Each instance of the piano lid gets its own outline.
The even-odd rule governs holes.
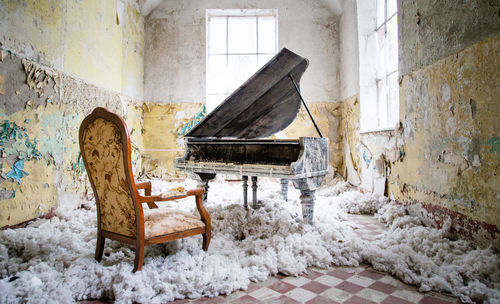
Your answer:
[[[308,60],[284,48],[242,85],[230,95],[216,108],[211,112],[185,136],[190,137],[228,137],[249,139],[267,137],[287,127],[296,117],[300,108],[301,100],[289,76],[298,84],[301,77],[308,65]]]

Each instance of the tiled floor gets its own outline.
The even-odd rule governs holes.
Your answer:
[[[339,267],[333,266],[328,269],[309,268],[307,274],[295,277],[279,275],[269,278],[265,282],[251,283],[247,290],[235,292],[227,296],[222,296],[214,298],[205,298],[194,300],[178,300],[170,303],[176,304],[187,303],[233,303],[237,304],[264,303],[305,303],[309,304],[332,303],[366,303],[401,304],[409,303],[434,304],[461,303],[453,296],[433,292],[427,293],[419,293],[417,287],[407,285],[390,275],[373,270],[367,265],[362,264],[358,267]],[[387,228],[371,216],[365,215],[350,215],[349,219],[357,226],[356,232],[360,238],[371,241]]]
[[[204,298],[193,300],[180,300],[169,302],[174,304],[191,303],[233,303],[237,304],[264,303],[306,303],[310,304],[331,303],[366,303],[401,304],[409,303],[434,304],[460,303],[456,298],[448,295],[433,292],[427,293],[419,293],[417,287],[407,285],[387,274],[376,271],[363,264],[358,267],[340,267],[332,266],[328,269],[309,268],[307,274],[295,277],[279,275],[269,278],[263,282],[251,283],[247,290],[235,292],[227,296],[221,296],[213,298]],[[373,240],[386,228],[371,216],[363,215],[350,215],[348,219],[357,226],[356,232],[360,238],[367,240]]]

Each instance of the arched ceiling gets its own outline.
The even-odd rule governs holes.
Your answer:
[[[139,6],[141,13],[144,17],[147,17],[158,5],[164,1],[168,1],[166,0],[138,0]],[[342,14],[344,2],[347,0],[315,0],[322,2],[324,6],[326,6],[334,15],[339,16]],[[172,0],[167,0],[170,1]]]

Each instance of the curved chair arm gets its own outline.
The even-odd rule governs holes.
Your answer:
[[[145,195],[147,196],[151,196],[151,190],[152,188],[151,181],[147,181],[145,182],[136,182],[136,187],[139,191],[139,189],[144,189],[145,191]]]
[[[208,227],[211,223],[210,217],[203,204],[203,194],[205,190],[202,188],[198,188],[190,190],[186,192],[173,192],[165,193],[158,195],[143,196],[139,195],[137,197],[137,201],[140,203],[147,203],[149,207],[151,203],[156,206],[155,202],[162,201],[167,201],[180,199],[185,198],[189,196],[195,196],[195,200],[197,209],[200,214],[201,219]]]

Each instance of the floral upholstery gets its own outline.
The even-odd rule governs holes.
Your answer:
[[[92,177],[95,186],[100,207],[101,229],[132,237],[136,237],[136,218],[134,204],[132,200],[132,195],[126,179],[125,168],[123,160],[125,156],[122,149],[123,141],[122,134],[115,124],[101,118],[94,120],[84,131],[83,138],[84,153],[87,161],[87,173]]]
[[[155,209],[144,209],[145,233],[146,239],[149,238],[178,231],[182,231],[201,227],[205,227],[205,224],[198,218],[190,214],[181,211],[164,208],[159,208]]]

